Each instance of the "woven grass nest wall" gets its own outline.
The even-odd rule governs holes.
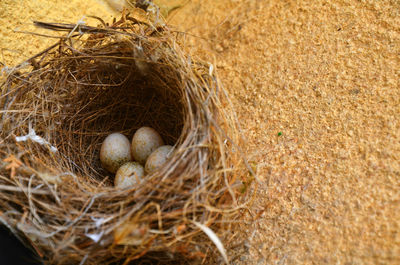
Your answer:
[[[210,227],[225,244],[232,232],[231,228],[244,206],[244,192],[247,185],[243,156],[239,151],[234,116],[227,96],[214,75],[211,65],[193,61],[179,49],[179,37],[165,26],[156,26],[139,22],[132,17],[125,16],[114,24],[95,27],[75,25],[38,23],[39,26],[66,32],[66,36],[53,46],[29,61],[29,65],[21,65],[9,73],[7,79],[2,85],[1,105],[5,106],[0,114],[1,137],[0,198],[1,214],[0,219],[47,263],[68,264],[91,264],[128,263],[134,260],[139,264],[149,262],[162,264],[178,260],[182,263],[203,260],[217,253],[217,248],[210,239]],[[137,186],[126,189],[113,188],[113,176],[102,168],[99,158],[101,142],[112,132],[120,132],[131,138],[136,129],[142,126],[151,126],[161,134],[167,144],[174,145],[174,153],[163,167],[150,175]]]

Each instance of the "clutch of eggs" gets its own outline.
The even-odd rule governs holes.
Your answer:
[[[116,173],[114,181],[114,186],[121,188],[126,188],[137,184],[144,178],[145,174],[150,174],[159,168],[165,163],[172,153],[173,147],[169,145],[165,145],[163,140],[158,132],[152,128],[148,127],[140,127],[135,133],[130,143],[127,137],[120,133],[113,133],[106,137],[101,147],[100,154],[100,158],[102,166],[111,173]]]

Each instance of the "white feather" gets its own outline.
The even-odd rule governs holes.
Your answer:
[[[23,136],[15,137],[15,139],[17,142],[31,140],[41,145],[45,145],[49,146],[50,150],[53,152],[57,152],[57,148],[51,145],[48,141],[37,135],[36,134],[34,129],[33,128],[29,128],[29,132],[27,135]]]

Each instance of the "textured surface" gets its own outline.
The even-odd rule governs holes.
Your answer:
[[[82,1],[80,0],[71,0],[67,1],[57,0],[37,0],[33,1],[23,0],[0,0],[0,63],[4,64],[10,67],[21,62],[58,41],[55,39],[46,39],[41,37],[15,32],[32,32],[56,36],[58,35],[53,32],[39,30],[32,26],[32,21],[75,23],[81,20],[96,24],[99,22],[87,17],[91,15],[101,17],[108,22],[113,14],[111,9],[103,1],[89,0]]]
[[[220,66],[219,73],[227,89],[231,92],[246,141],[250,160],[256,161],[262,183],[254,208],[254,217],[247,226],[249,254],[243,253],[238,261],[244,264],[296,264],[300,263],[315,264],[400,264],[400,258],[400,18],[400,5],[397,1],[203,1],[187,7],[174,17],[172,22],[187,21],[178,28],[208,39],[199,45],[200,38],[188,39],[188,48],[204,56],[207,60]]]
[[[235,262],[239,264],[302,264],[400,264],[400,63],[400,3],[395,1],[277,1],[193,0],[178,12],[172,15],[171,22],[180,30],[186,30],[199,37],[187,37],[187,48],[217,66],[221,78],[231,94],[247,142],[246,149],[250,160],[257,164],[261,185],[253,210],[253,218],[247,217],[248,223],[242,224],[248,240],[243,246],[244,251]],[[12,19],[0,13],[2,35],[28,19],[46,19],[41,10],[32,9],[24,16],[17,12],[20,8],[10,5],[16,10]],[[31,38],[24,35],[10,36],[6,42],[1,35],[1,46],[10,49]],[[77,21],[87,10],[75,7],[74,15],[59,20]],[[0,11],[3,4],[16,1],[0,1]],[[54,16],[61,10],[53,7]]]

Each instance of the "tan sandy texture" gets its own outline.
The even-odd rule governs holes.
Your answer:
[[[247,141],[246,150],[251,161],[256,161],[262,185],[253,208],[253,217],[242,228],[247,231],[243,254],[238,247],[236,264],[400,264],[400,1],[261,1],[207,0],[195,1],[173,16],[172,22],[180,29],[209,40],[188,37],[187,48],[220,66],[219,74],[227,89],[231,92],[243,133]]]
[[[170,17],[177,30],[187,31],[199,37],[187,36],[186,48],[216,66],[226,88],[230,91],[247,144],[245,148],[250,160],[257,164],[261,184],[252,212],[252,218],[248,216],[242,227],[246,234],[239,237],[247,239],[229,253],[236,255],[233,264],[400,264],[400,45],[400,1],[282,1],[194,0]],[[5,4],[14,11],[0,14],[2,35],[33,18],[49,20],[43,9],[22,9],[7,1],[1,0],[0,11]],[[59,1],[58,5],[68,6],[74,13],[61,17],[57,15],[68,13],[59,8],[49,8],[53,17],[74,22],[94,6],[85,4],[87,9]],[[1,46],[16,49],[42,45],[34,42],[27,46],[30,37],[23,35],[11,36],[7,33],[7,40],[1,37]],[[37,3],[46,1],[19,1]]]
[[[33,25],[34,20],[49,22],[77,23],[81,19],[86,22],[91,21],[95,26],[98,22],[88,18],[87,16],[99,16],[106,20],[110,20],[113,14],[112,10],[105,5],[103,1],[97,0],[67,0],[69,1],[57,0],[0,0],[0,70],[4,65],[11,67],[22,62],[52,44],[56,43],[58,39],[46,39],[42,37],[18,33],[16,31],[32,32],[56,36],[60,35],[53,32],[36,29]]]

